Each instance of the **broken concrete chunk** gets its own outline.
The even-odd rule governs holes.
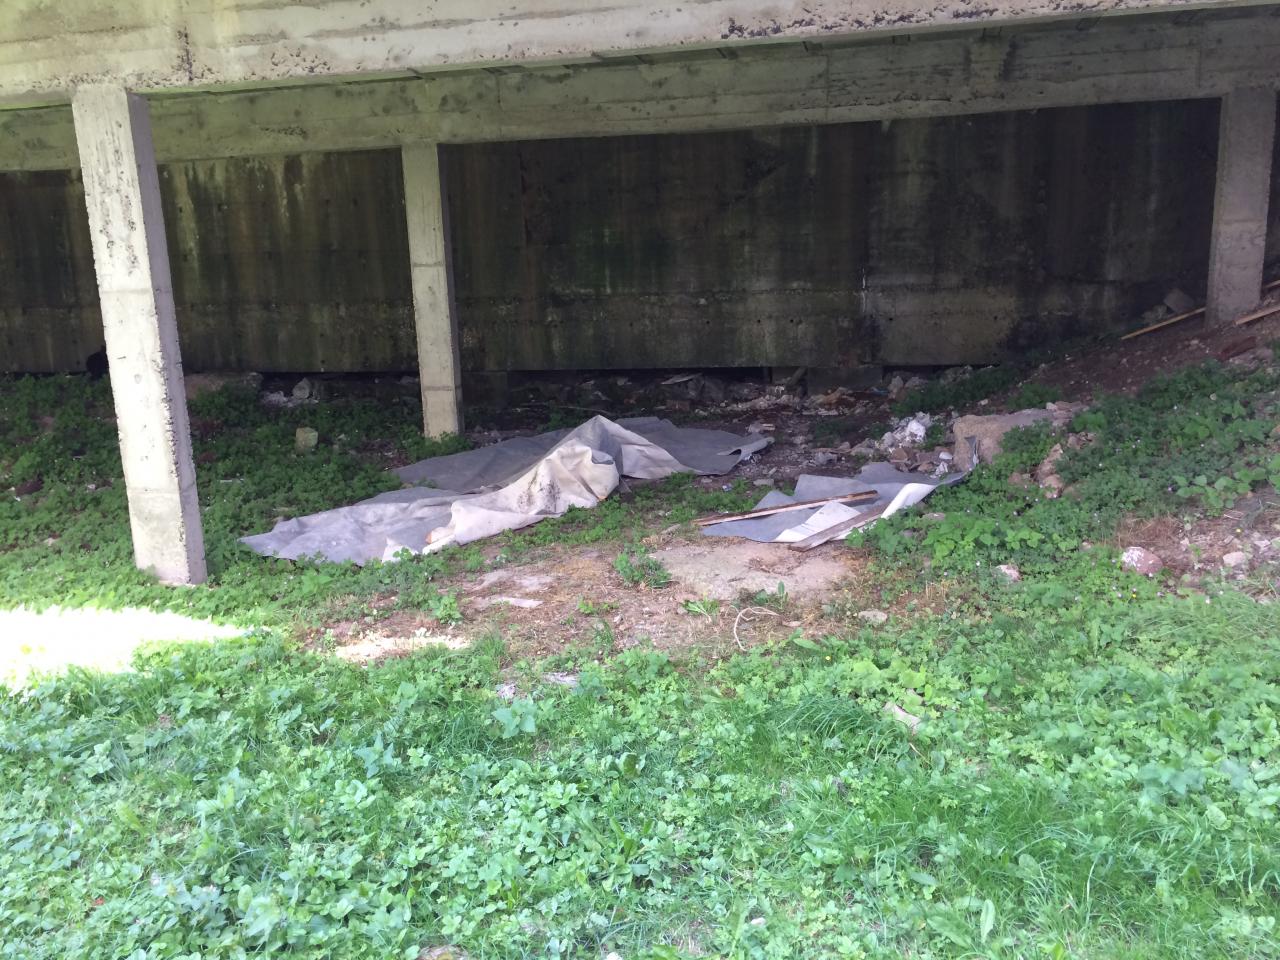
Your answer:
[[[1173,288],[1166,295],[1162,304],[1169,309],[1172,313],[1178,315],[1186,313],[1195,309],[1197,305],[1195,301],[1183,291],[1177,288]]]
[[[1125,568],[1146,576],[1154,576],[1160,572],[1164,565],[1163,560],[1155,553],[1140,546],[1130,546],[1123,551],[1121,558],[1121,565]]]
[[[307,453],[315,450],[318,443],[318,433],[316,429],[305,427],[298,427],[295,433],[295,450],[299,453]]]
[[[955,439],[954,454],[957,467],[967,472],[979,463],[988,463],[1000,453],[1002,437],[1011,430],[1052,420],[1056,414],[1047,410],[1023,410],[1015,413],[980,416],[971,415],[957,418],[951,427]],[[976,441],[977,459],[971,453],[970,438]]]

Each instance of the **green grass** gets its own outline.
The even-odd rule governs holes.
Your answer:
[[[1194,478],[1227,474],[1247,490],[1271,482],[1264,425],[1274,423],[1275,381],[1209,368],[1154,385],[1135,401],[1106,401],[1078,423],[1098,440],[1061,464],[1075,495],[1047,502],[1004,479],[1040,458],[1051,439],[1037,430],[1010,436],[1004,460],[927,502],[948,518],[927,522],[917,512],[874,528],[875,579],[904,590],[929,581],[948,590],[945,611],[872,629],[857,619],[715,663],[635,649],[601,663],[596,652],[559,654],[553,667],[578,675],[573,689],[543,678],[550,664],[513,660],[495,635],[462,652],[430,651],[367,669],[296,649],[290,629],[337,605],[390,590],[401,604],[453,615],[430,577],[485,563],[475,549],[362,571],[269,562],[234,547],[234,537],[283,508],[314,510],[383,488],[387,480],[359,449],[362,437],[392,436],[410,456],[414,412],[343,404],[272,413],[224,396],[202,408],[200,484],[215,565],[211,587],[165,592],[131,571],[118,466],[102,388],[67,379],[0,384],[0,473],[45,478],[42,492],[0,505],[0,586],[7,601],[161,605],[263,624],[246,639],[146,649],[127,673],[67,672],[0,699],[0,958],[410,958],[447,944],[476,957],[722,957],[1259,958],[1280,956],[1280,621],[1274,607],[1224,587],[1182,595],[1118,570],[1106,552],[1081,550],[1081,539],[1104,536],[1124,513],[1224,509],[1240,486],[1208,494]],[[738,504],[751,493],[676,480],[509,537],[503,551],[534,552],[553,542],[634,542],[641,531]],[[292,429],[304,419],[322,431],[321,449],[309,459],[292,454]],[[1004,585],[985,571],[1011,559],[1025,569],[1022,584]],[[922,721],[913,734],[884,707],[888,702]],[[791,607],[782,593],[756,601]]]
[[[1270,437],[1280,415],[1277,377],[1263,372],[1244,374],[1230,368],[1207,366],[1149,383],[1137,397],[1106,397],[1075,418],[1071,429],[1092,433],[1094,441],[1078,449],[1068,449],[1057,467],[1068,488],[1062,497],[1048,500],[1037,486],[1013,487],[1008,481],[1012,473],[1030,474],[1061,437],[1040,426],[1012,432],[1004,438],[1002,455],[994,463],[977,468],[963,484],[940,490],[928,500],[927,511],[946,514],[943,520],[927,520],[918,509],[881,522],[854,540],[874,547],[883,559],[918,567],[927,561],[933,573],[972,574],[1009,562],[1037,579],[1034,587],[1060,603],[1072,603],[1080,591],[1097,596],[1113,595],[1120,589],[1155,590],[1148,580],[1120,583],[1116,577],[1117,556],[1103,544],[1124,517],[1176,513],[1194,507],[1198,514],[1218,515],[1255,488],[1280,486],[1280,458]],[[914,540],[900,535],[914,530]]]
[[[1158,601],[1096,616],[1072,628],[1009,614],[980,625],[944,618],[899,634],[857,633],[684,670],[656,653],[630,652],[605,667],[585,664],[575,692],[527,675],[514,705],[495,698],[501,649],[413,657],[369,671],[297,652],[270,638],[151,653],[131,675],[74,674],[0,703],[0,873],[0,957],[416,956],[422,945],[457,944],[474,956],[726,956],[1265,957],[1280,949],[1274,925],[1280,874],[1276,627],[1270,610],[1231,595],[1216,601]],[[913,739],[879,708],[889,699],[926,720]]]

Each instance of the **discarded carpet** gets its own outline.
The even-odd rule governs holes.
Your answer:
[[[660,479],[682,471],[705,475],[723,474],[771,442],[758,434],[739,435],[717,430],[682,428],[654,416],[616,421],[598,416],[575,428],[504,441],[479,449],[422,461],[395,471],[400,479],[415,486],[385,493],[353,505],[280,522],[269,532],[240,540],[260,554],[288,559],[312,558],[360,564],[394,559],[403,551],[416,554],[474,541],[560,515],[572,507],[592,508],[616,488],[621,477]]]

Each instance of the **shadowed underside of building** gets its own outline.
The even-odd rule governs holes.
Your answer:
[[[105,344],[117,404],[138,563],[170,581],[199,581],[204,567],[181,375],[186,370],[419,371],[428,433],[460,429],[463,372],[656,367],[834,366],[979,363],[1127,324],[1174,286],[1205,300],[1213,323],[1251,308],[1280,253],[1274,133],[1280,66],[1280,8],[1273,4],[1108,0],[1084,10],[1033,0],[976,8],[970,4],[699,1],[678,8],[572,0],[567,5],[335,0],[306,5],[240,0],[148,0],[126,10],[88,0],[16,0],[0,12],[0,371],[76,371]]]

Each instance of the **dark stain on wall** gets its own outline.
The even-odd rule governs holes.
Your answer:
[[[627,137],[459,146],[445,149],[464,368],[471,370],[984,362],[1063,338],[1123,327],[1175,285],[1202,296],[1212,203],[1217,127],[1217,102],[1193,101],[693,135]],[[161,168],[161,181],[184,356],[188,369],[406,370],[415,363],[399,153],[388,150],[170,164]],[[0,174],[0,369],[76,370],[101,341],[82,191],[75,173]],[[1280,251],[1280,212],[1272,205],[1271,251]]]

